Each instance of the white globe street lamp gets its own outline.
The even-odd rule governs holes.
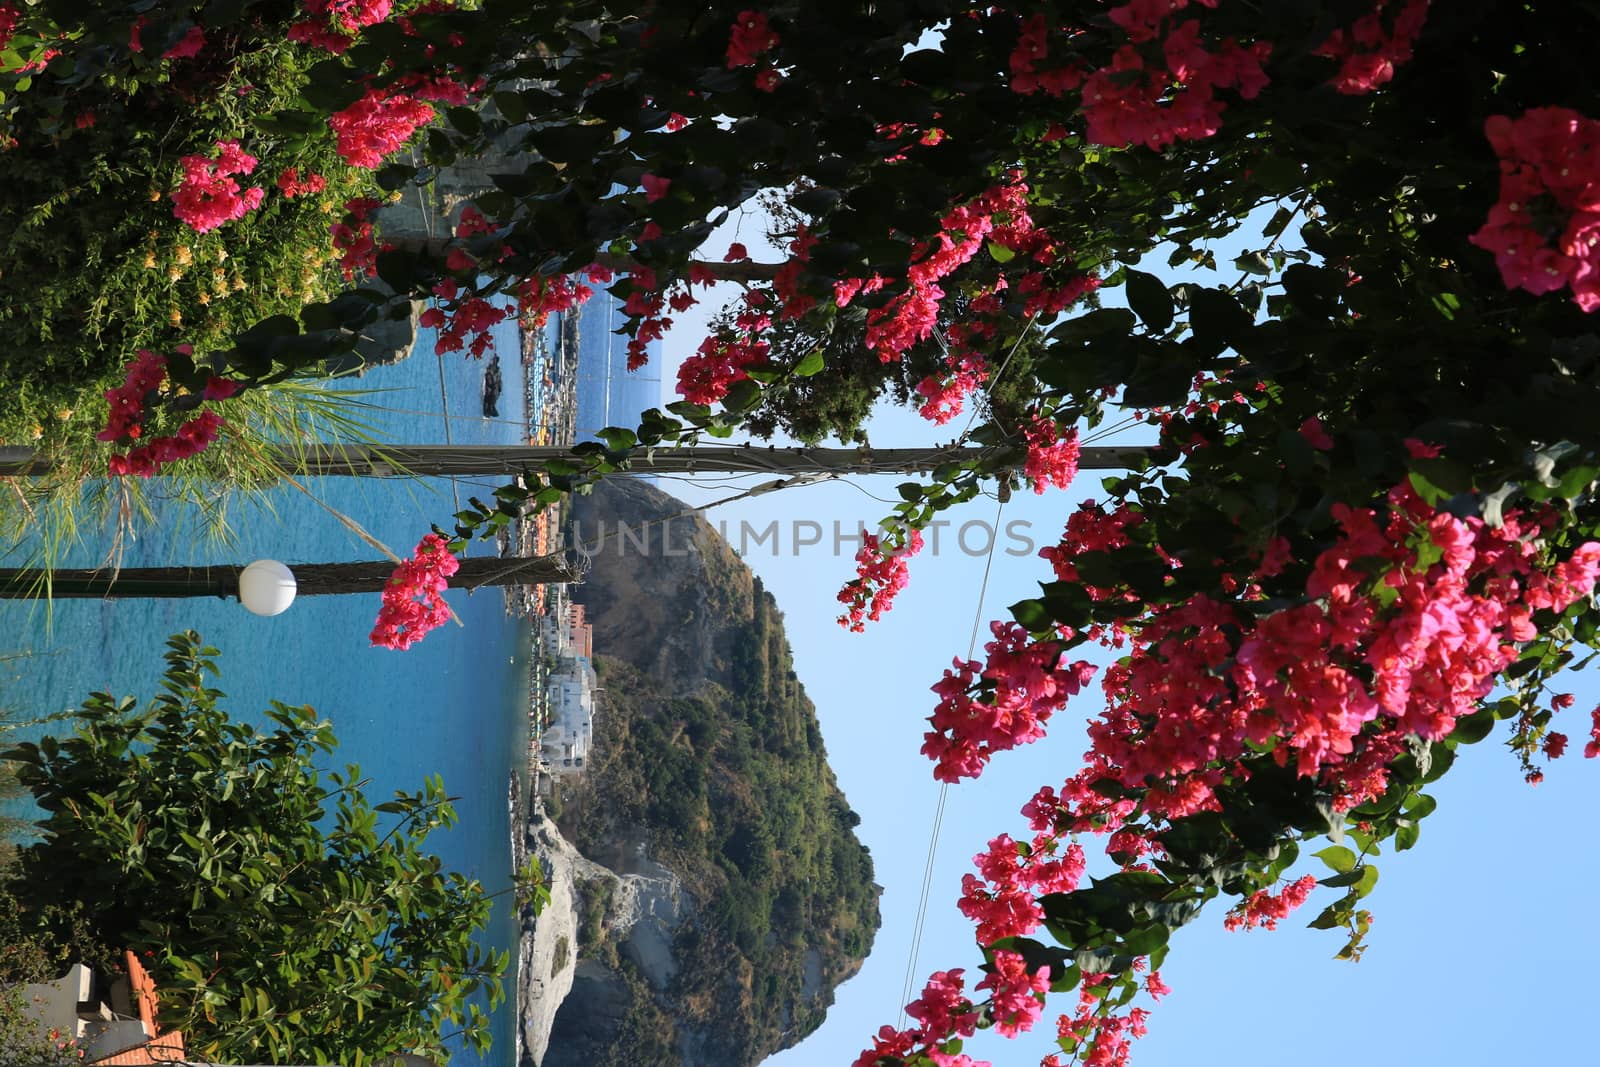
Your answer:
[[[240,602],[248,611],[259,616],[276,616],[288,609],[295,599],[297,584],[292,571],[284,564],[275,560],[258,560],[248,564],[238,575],[238,594]]]

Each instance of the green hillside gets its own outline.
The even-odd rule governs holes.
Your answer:
[[[695,915],[676,930],[672,949],[678,972],[664,988],[652,989],[616,945],[591,939],[579,952],[623,976],[633,994],[623,1025],[585,1050],[591,1063],[752,1063],[797,1041],[820,1023],[837,984],[858,969],[878,927],[878,896],[870,856],[852,831],[858,823],[829,769],[813,706],[796,677],[781,615],[772,596],[702,520],[681,518],[656,546],[688,552],[601,553],[578,597],[596,624],[596,659],[601,687],[594,752],[584,782],[563,794],[557,824],[583,853],[604,862],[642,838],[652,858],[674,870],[695,900]],[[683,510],[676,500],[636,483],[605,486],[576,510],[577,531],[593,521],[642,523]],[[590,936],[599,933],[600,902],[588,900]]]

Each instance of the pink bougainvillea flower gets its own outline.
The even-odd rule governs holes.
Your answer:
[[[1390,0],[1377,0],[1373,10],[1359,18],[1348,31],[1338,29],[1312,53],[1338,61],[1342,65],[1330,83],[1338,92],[1350,95],[1369,93],[1393,79],[1396,67],[1411,59],[1413,45],[1426,19],[1429,0],[1407,0],[1389,27],[1385,28],[1383,16]]]
[[[892,551],[885,551],[878,536],[864,531],[860,534],[861,546],[856,555],[857,577],[845,585],[837,595],[838,601],[846,606],[846,612],[837,619],[838,623],[854,632],[863,632],[867,621],[878,621],[884,612],[890,609],[895,598],[909,580],[908,560],[923,548],[923,539],[920,531],[912,528],[907,535],[903,547]]]
[[[1036,494],[1043,494],[1049,486],[1064,490],[1069,487],[1077,474],[1080,452],[1076,427],[1060,437],[1055,420],[1045,417],[1038,417],[1024,429],[1027,451],[1024,474],[1031,484]]]
[[[746,10],[738,14],[731,29],[726,55],[727,67],[732,68],[754,65],[762,54],[777,46],[780,41],[779,35],[772,31],[764,14],[753,10]]]
[[[356,167],[375,169],[381,165],[385,157],[398,150],[423,125],[433,120],[435,113],[431,106],[404,93],[392,93],[374,88],[348,107],[330,116],[328,122],[336,137],[337,150],[346,161]]]
[[[642,176],[641,183],[646,195],[646,202],[654,202],[658,201],[666,196],[672,184],[671,180],[647,173]]]
[[[1468,238],[1475,245],[1492,253],[1505,285],[1540,295],[1570,286],[1574,302],[1587,313],[1600,308],[1600,214],[1595,190],[1600,188],[1600,123],[1565,107],[1533,108],[1517,118],[1495,115],[1485,122],[1485,134],[1500,161],[1500,195],[1482,227]]]
[[[1329,451],[1335,446],[1332,438],[1323,427],[1321,421],[1315,417],[1310,417],[1305,420],[1299,428],[1299,434],[1312,448],[1322,451]]]
[[[198,55],[205,47],[206,39],[203,29],[198,26],[192,26],[181,39],[162,55],[162,59],[178,59],[191,58]]]
[[[241,381],[211,375],[203,391],[203,399],[208,400],[219,400],[231,398],[237,394],[244,385]]]
[[[261,188],[242,189],[233,176],[246,176],[253,172],[257,159],[243,151],[236,140],[217,141],[218,156],[189,155],[178,160],[184,172],[179,187],[172,195],[174,215],[197,232],[204,233],[245,215],[259,206],[265,195]]]
[[[285,197],[292,199],[300,196],[313,194],[323,191],[326,187],[326,179],[321,175],[308,172],[302,179],[297,168],[288,168],[280,174],[276,184]]]
[[[302,0],[301,6],[307,17],[289,26],[287,35],[290,40],[306,44],[337,54],[345,52],[364,28],[385,21],[391,12],[392,0]]]
[[[371,645],[400,650],[407,649],[450,618],[450,610],[443,596],[449,577],[459,570],[459,561],[441,536],[430,533],[419,542],[411,559],[405,560],[396,568],[382,594],[382,602],[374,628],[370,635]]]

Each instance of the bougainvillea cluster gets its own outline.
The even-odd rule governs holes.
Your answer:
[[[936,425],[943,425],[961,413],[964,409],[967,398],[989,378],[990,368],[987,359],[973,349],[954,343],[957,339],[952,329],[952,346],[941,373],[927,376],[918,383],[915,390],[918,397],[918,413]]]
[[[1057,545],[1044,546],[1039,556],[1050,563],[1057,580],[1080,585],[1092,600],[1104,600],[1127,594],[1119,589],[1098,586],[1083,581],[1073,560],[1081,553],[1104,552],[1125,547],[1131,543],[1129,530],[1145,522],[1142,513],[1123,502],[1109,511],[1091,500],[1085,502],[1069,516],[1063,537]]]
[[[571,311],[587,301],[593,294],[593,289],[572,277],[561,275],[551,276],[535,275],[520,282],[515,293],[519,310],[536,329],[543,328],[552,313]]]
[[[1263,65],[1273,51],[1270,42],[1258,41],[1243,46],[1232,38],[1209,42],[1203,35],[1201,19],[1176,17],[1189,6],[1188,0],[1135,0],[1106,12],[1127,38],[1104,67],[1091,68],[1076,58],[1070,48],[1061,48],[1057,62],[1050,64],[1053,40],[1065,45],[1078,32],[1075,28],[1053,27],[1042,14],[1025,19],[1010,61],[1012,91],[1026,95],[1043,92],[1055,97],[1076,89],[1091,142],[1116,147],[1141,144],[1158,151],[1175,141],[1207,138],[1219,130],[1226,103],[1218,91],[1229,90],[1251,100],[1269,84]],[[1216,7],[1215,0],[1199,0],[1205,7]]]
[[[992,971],[974,988],[991,991],[990,1011],[996,1030],[1003,1036],[1011,1037],[1029,1030],[1041,1015],[1045,996],[1050,988],[1050,969],[1048,965],[1030,971],[1022,954],[1001,948],[993,953]]]
[[[1152,613],[1135,634],[1133,656],[1107,670],[1103,683],[1110,706],[1091,727],[1087,767],[1065,788],[1086,821],[1108,810],[1108,800],[1094,786],[1103,779],[1140,792],[1146,816],[1171,819],[1215,808],[1214,790],[1249,751],[1271,751],[1278,762],[1319,780],[1346,809],[1383,793],[1387,766],[1407,734],[1433,740],[1448,735],[1457,719],[1471,712],[1534,631],[1532,611],[1560,611],[1591,590],[1600,567],[1600,544],[1584,544],[1569,559],[1545,571],[1536,567],[1537,523],[1512,515],[1498,528],[1430,509],[1405,485],[1391,493],[1389,519],[1380,523],[1376,510],[1334,506],[1342,537],[1317,557],[1307,583],[1308,602],[1256,617],[1242,604],[1227,604],[1202,595]]]
[[[1553,560],[1543,540],[1554,513],[1507,513],[1498,526],[1429,506],[1408,482],[1395,487],[1378,507],[1333,506],[1339,533],[1305,568],[1303,601],[1267,602],[1257,586],[1233,583],[1237,600],[1195,596],[1149,610],[1117,633],[1132,649],[1102,677],[1108,707],[1090,725],[1085,767],[1060,789],[1042,788],[1022,811],[1035,833],[1028,843],[997,836],[964,878],[959,908],[975,923],[981,945],[1029,934],[1045,921],[1041,898],[1077,889],[1085,859],[1071,835],[1091,832],[1108,837],[1107,851],[1128,870],[1159,846],[1154,835],[1175,820],[1220,808],[1215,791],[1246,779],[1259,753],[1315,783],[1341,811],[1383,795],[1393,761],[1406,752],[1406,738],[1446,739],[1538,633],[1534,613],[1558,614],[1593,593],[1600,570],[1600,544],[1586,541]],[[1061,640],[997,621],[986,664],[959,661],[933,689],[940,699],[924,749],[945,782],[979,774],[993,752],[1041,737],[1048,717],[1089,680],[1088,665],[1065,666]],[[1130,1041],[1145,1030],[1144,1009],[1115,1014],[1097,990],[1110,976],[1089,974],[1080,983],[1080,1007],[1058,1023],[1063,1047],[1097,1063],[1124,1063]],[[1125,549],[1143,518],[1124,504],[1112,509],[1087,504],[1073,515],[1062,544],[1043,551],[1062,580],[1082,585],[1072,561],[1083,553]],[[1224,919],[1228,929],[1271,928],[1309,898],[1317,880],[1306,876],[1249,891]],[[1008,959],[982,988],[1008,991],[1006,1003],[990,1002],[995,1024],[1019,1028],[1035,1016],[1015,992],[1049,985]],[[936,1052],[955,1027],[936,1034],[886,1029],[858,1063],[876,1064],[875,1056]],[[1289,562],[1282,539],[1273,540],[1259,575],[1281,575]],[[1566,747],[1565,735],[1541,732],[1538,747],[1551,759]],[[1587,755],[1600,755],[1600,713],[1596,711]],[[1096,600],[1120,595],[1116,588],[1089,589]],[[1354,920],[1364,931],[1371,915],[1358,911]],[[1553,710],[1570,705],[1569,696],[1555,698]]]
[[[1120,1015],[1112,1010],[1110,1001],[1103,998],[1110,975],[1086,975],[1079,986],[1079,998],[1075,1013],[1060,1015],[1057,1024],[1057,1040],[1064,1048],[1085,1053],[1079,1061],[1084,1067],[1126,1067],[1132,1042],[1146,1035],[1149,1010],[1137,1006]],[[1169,991],[1153,971],[1145,987],[1153,999]],[[1041,1067],[1062,1067],[1062,1059],[1053,1054],[1041,1061]]]
[[[7,45],[21,20],[21,14],[13,4],[0,4],[0,49]]]
[[[168,379],[168,357],[143,349],[127,369],[123,383],[105,393],[109,408],[106,427],[97,434],[97,440],[127,446],[126,452],[110,455],[106,468],[111,476],[135,475],[149,478],[166,465],[201,453],[215,441],[225,421],[212,410],[200,410],[169,435],[154,435],[147,432],[147,421]],[[200,399],[204,402],[228,399],[240,391],[240,382],[212,374],[206,379]],[[192,357],[192,347],[185,345],[176,350],[185,360]]]
[[[1288,884],[1276,894],[1266,888],[1249,896],[1227,914],[1224,919],[1225,929],[1232,930],[1260,928],[1275,930],[1279,922],[1304,903],[1316,886],[1316,879],[1308,874]]]
[[[721,401],[735,383],[748,379],[750,369],[764,367],[768,363],[769,343],[758,338],[771,326],[771,317],[766,313],[767,297],[758,290],[746,294],[730,324],[710,334],[694,354],[680,363],[677,387],[679,394],[692,403],[709,404]]]
[[[300,42],[337,54],[342,54],[352,45],[362,29],[387,20],[391,10],[391,0],[303,0],[301,5],[306,17],[290,25],[286,34],[290,40]]]
[[[932,689],[939,698],[921,751],[935,762],[935,777],[947,783],[978,776],[994,754],[1044,737],[1046,721],[1089,681],[1095,669],[1085,661],[1062,662],[1062,645],[1056,640],[1033,641],[1021,625],[997,621],[991,624],[993,639],[985,645],[986,663],[958,659]]]
[[[292,199],[302,196],[315,194],[323,191],[327,186],[326,178],[319,174],[309,172],[302,177],[297,167],[286,168],[280,175],[276,184],[286,198]]]
[[[182,37],[162,54],[162,60],[190,59],[200,55],[206,46],[207,40],[204,29],[197,25],[189,28]]]
[[[344,206],[344,218],[330,227],[334,250],[340,254],[339,264],[344,277],[348,281],[360,276],[373,276],[376,272],[376,258],[380,249],[375,240],[372,215],[381,206],[381,201],[370,197],[357,197],[347,201]]]
[[[1071,485],[1077,474],[1080,452],[1077,432],[1075,428],[1060,436],[1055,420],[1044,417],[1035,417],[1023,430],[1026,447],[1024,474],[1037,494],[1042,494],[1049,488],[1066,489]]]
[[[1519,117],[1491,116],[1484,131],[1500,163],[1499,201],[1490,209],[1486,224],[1470,237],[1473,244],[1493,253],[1506,286],[1540,294],[1570,287],[1574,301],[1587,313],[1600,307],[1600,123],[1567,108],[1548,107],[1531,109]]]
[[[236,140],[223,140],[216,143],[218,155],[188,155],[179,160],[182,176],[178,189],[172,193],[173,215],[199,233],[209,232],[227,222],[241,218],[261,204],[265,194],[260,187],[242,189],[233,176],[249,176],[257,166],[257,158],[243,151]]]
[[[918,999],[907,1005],[906,1014],[920,1024],[914,1029],[898,1030],[889,1026],[882,1026],[872,1045],[855,1062],[853,1067],[874,1067],[886,1057],[902,1060],[919,1054],[928,1056],[939,1067],[979,1067],[965,1054],[946,1051],[949,1039],[962,1040],[975,1034],[979,1020],[978,1010],[964,993],[964,969],[934,972]]]
[[[1090,142],[1116,147],[1141,144],[1157,151],[1175,141],[1205,139],[1219,130],[1227,103],[1218,91],[1230,91],[1247,100],[1255,98],[1270,83],[1265,68],[1274,48],[1268,40],[1242,44],[1232,38],[1208,40],[1201,18],[1179,16],[1190,9],[1189,0],[1136,0],[1111,8],[1106,15],[1127,37],[1105,66],[1086,65],[1069,45],[1081,28],[1052,25],[1043,13],[1021,19],[1020,31],[1009,60],[1012,91],[1025,95],[1043,93],[1056,97],[1077,90]],[[1344,94],[1367,93],[1393,79],[1395,68],[1408,60],[1426,18],[1428,0],[1376,1],[1372,10],[1328,37],[1313,53],[1341,64],[1329,84]],[[1219,0],[1195,0],[1199,6],[1215,8]]]
[[[771,29],[765,14],[752,10],[745,10],[737,15],[731,29],[726,54],[727,67],[731,69],[757,64],[761,56],[781,43],[779,35]]]
[[[378,168],[385,158],[397,151],[414,135],[417,129],[433,120],[436,112],[430,105],[406,93],[372,89],[355,102],[330,116],[327,122],[335,135],[338,153],[352,166],[368,169]]]
[[[472,358],[481,358],[494,344],[492,328],[517,314],[513,307],[493,304],[490,300],[464,289],[455,278],[445,278],[434,286],[433,293],[440,302],[424,311],[419,318],[420,325],[436,330],[435,355],[465,350]]]
[[[146,402],[166,381],[166,358],[149,350],[141,350],[136,358],[127,368],[123,384],[107,391],[105,395],[109,405],[107,425],[96,437],[107,442],[138,438],[141,434]]]
[[[945,297],[944,281],[972,260],[990,241],[1006,251],[1008,259],[1019,255],[1043,268],[1055,264],[1059,252],[1047,234],[1035,227],[1027,205],[1028,186],[1015,171],[1009,177],[966,204],[956,206],[942,218],[940,233],[930,241],[919,242],[913,249],[902,294],[868,313],[865,343],[883,363],[898,360],[910,349],[935,334],[940,303]],[[884,279],[849,279],[835,287],[840,307],[860,292],[882,287]],[[1081,272],[1073,271],[1070,283],[1080,285]],[[974,295],[978,299],[995,292],[992,287]]]
[[[400,650],[406,649],[449,620],[450,610],[443,596],[449,577],[459,570],[459,561],[442,537],[430,533],[422,538],[410,559],[404,561],[395,569],[382,593],[382,604],[370,638],[372,645]]]
[[[883,539],[864,530],[861,534],[861,546],[856,553],[857,577],[845,585],[836,598],[846,607],[846,612],[838,618],[839,624],[855,632],[863,632],[865,621],[878,621],[909,580],[908,560],[924,547],[921,531],[913,529],[906,532],[902,546],[893,550],[886,550]]]
[[[1353,95],[1367,93],[1392,80],[1396,67],[1411,59],[1413,46],[1425,23],[1430,0],[1409,0],[1392,4],[1387,0],[1377,0],[1375,9],[1359,18],[1349,29],[1336,31],[1313,54],[1338,61],[1341,67],[1330,83],[1340,92]],[[1386,26],[1385,19],[1393,18],[1392,23]]]
[[[1035,833],[1030,842],[1017,842],[1007,833],[990,840],[987,850],[972,857],[978,872],[964,874],[958,908],[975,923],[979,943],[991,944],[1004,938],[1031,934],[1045,919],[1037,898],[1050,894],[1076,890],[1086,870],[1086,855],[1078,843],[1065,844],[1053,828],[1057,803],[1053,790],[1046,786],[1024,810]]]

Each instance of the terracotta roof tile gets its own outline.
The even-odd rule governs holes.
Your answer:
[[[150,1067],[154,1065],[187,1063],[183,1035],[177,1031],[167,1031],[143,1046],[129,1050],[95,1061],[95,1067]]]

